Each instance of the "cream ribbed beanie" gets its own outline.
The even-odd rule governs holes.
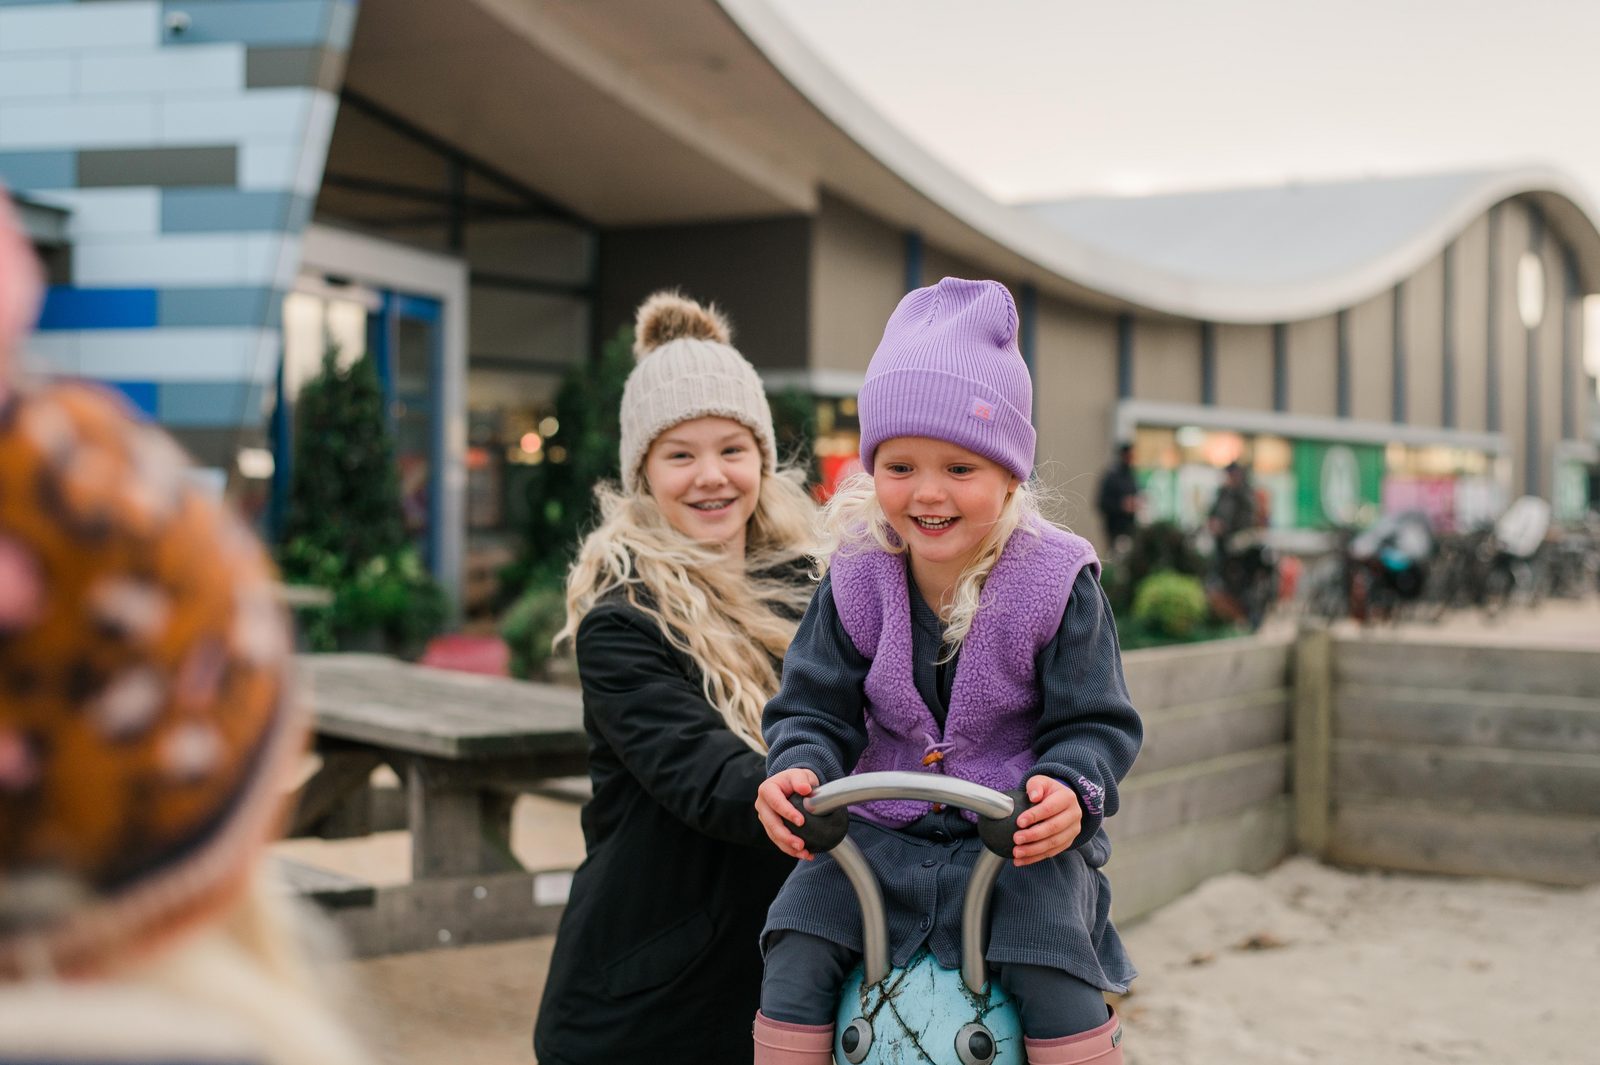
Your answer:
[[[624,490],[631,493],[639,483],[640,468],[652,442],[665,430],[684,421],[707,416],[725,417],[747,426],[756,437],[768,475],[776,471],[775,440],[771,412],[761,380],[752,366],[730,343],[730,326],[714,306],[703,306],[674,292],[659,292],[646,299],[637,312],[634,350],[637,364],[625,383],[620,414],[620,469]]]

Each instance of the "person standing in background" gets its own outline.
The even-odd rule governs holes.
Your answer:
[[[1124,549],[1135,528],[1141,497],[1133,466],[1133,444],[1122,442],[1112,463],[1101,476],[1097,496],[1097,505],[1106,534],[1108,551],[1118,552]]]

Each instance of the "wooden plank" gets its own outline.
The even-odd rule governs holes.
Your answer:
[[[1112,819],[1109,828],[1118,843],[1176,828],[1195,821],[1217,817],[1287,793],[1289,782],[1290,748],[1284,743],[1155,772],[1135,775],[1120,789],[1120,810]]]
[[[1378,799],[1415,800],[1443,812],[1476,810],[1600,817],[1600,754],[1515,751],[1505,749],[1337,740],[1333,749],[1333,782],[1335,801]]]
[[[1292,811],[1290,799],[1285,795],[1225,816],[1204,820],[1114,846],[1112,858],[1106,870],[1112,882],[1113,916],[1120,923],[1127,923],[1183,895],[1208,878],[1228,872],[1263,872],[1288,855],[1292,846]]]
[[[376,896],[376,889],[372,884],[335,872],[277,856],[272,861],[272,867],[278,890],[290,893],[328,910],[373,906]]]
[[[1286,742],[1289,736],[1289,690],[1279,688],[1144,713],[1145,736],[1133,773],[1155,772],[1240,751]]]
[[[308,678],[319,733],[397,750],[443,758],[474,759],[526,754],[583,752],[588,746],[582,723],[582,697],[577,689],[419,667],[374,655],[309,655],[299,658],[301,671]]]
[[[1327,631],[1311,629],[1302,633],[1296,645],[1294,670],[1295,690],[1293,714],[1295,841],[1300,851],[1313,855],[1322,855],[1327,847],[1331,786],[1332,688],[1332,641]]]
[[[1246,637],[1181,647],[1147,649],[1130,652],[1124,656],[1124,672],[1134,705],[1145,713],[1162,709],[1284,687],[1288,682],[1291,639],[1280,637]]]
[[[1534,695],[1383,686],[1350,682],[1335,691],[1335,738],[1405,743],[1423,743],[1600,754],[1600,700],[1547,695]]]
[[[287,835],[298,836],[310,834],[344,804],[364,801],[367,784],[373,772],[381,762],[380,755],[369,750],[327,749],[318,752],[321,763],[314,774],[302,787],[296,800]]]
[[[1600,883],[1600,819],[1476,812],[1443,811],[1424,805],[1389,802],[1342,801],[1335,805],[1328,858],[1335,862],[1417,872],[1474,876],[1499,876],[1560,885],[1586,885]]]
[[[448,774],[450,767],[417,757],[408,767],[406,786],[412,844],[412,877],[416,880],[519,869],[509,844],[511,797],[484,792],[480,787],[463,786]]]
[[[371,907],[336,911],[330,914],[353,957],[364,958],[394,953],[446,948],[544,935],[556,931],[565,902],[540,903],[541,885],[550,880],[570,881],[570,872],[512,872],[488,875],[446,878],[380,888]]]
[[[1382,641],[1368,638],[1342,638],[1335,641],[1334,660],[1335,687],[1351,684],[1510,693],[1538,696],[1551,695],[1600,700],[1600,652],[1580,649],[1489,646],[1467,642]]]

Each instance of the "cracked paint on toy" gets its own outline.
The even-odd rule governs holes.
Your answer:
[[[861,1065],[960,1065],[954,1040],[963,1027],[974,1022],[984,1024],[995,1041],[994,1065],[1022,1065],[1026,1062],[1019,1016],[1014,1004],[996,979],[991,979],[984,994],[974,994],[964,985],[959,971],[941,967],[929,952],[919,952],[906,967],[893,970],[879,985],[863,986],[863,971],[858,965],[845,980],[836,1021],[835,1060],[838,1065],[849,1065],[841,1040],[845,1030],[856,1018],[866,1018],[874,1035]]]

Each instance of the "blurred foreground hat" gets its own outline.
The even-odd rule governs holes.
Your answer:
[[[672,292],[657,292],[638,307],[634,348],[637,364],[625,384],[620,417],[620,471],[624,490],[631,492],[638,483],[640,467],[654,439],[670,427],[698,417],[717,416],[737,421],[750,429],[761,449],[765,473],[772,474],[776,467],[775,440],[771,410],[760,378],[752,366],[731,344],[731,329],[715,306],[705,306]]]
[[[182,454],[163,432],[135,421],[119,399],[85,385],[0,396],[0,980],[29,974],[91,972],[142,952],[236,898],[281,813],[289,772],[304,744],[304,722],[286,687],[290,646],[269,560],[244,524],[190,481]]]

